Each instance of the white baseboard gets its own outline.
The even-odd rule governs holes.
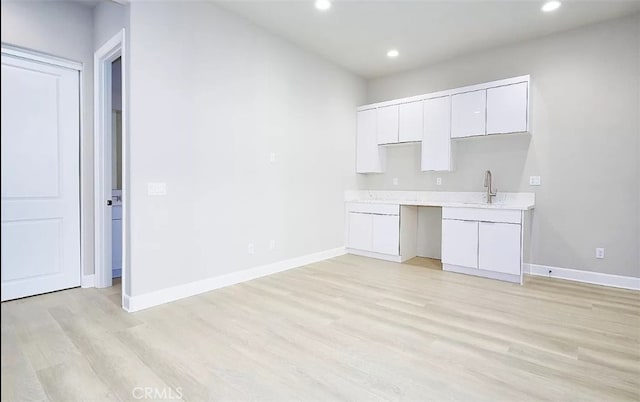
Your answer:
[[[515,283],[522,284],[522,280],[521,275],[516,275],[473,268],[463,267],[461,266],[443,263],[442,266],[443,271],[453,272],[458,273],[493,279]]]
[[[607,274],[595,272],[556,267],[536,264],[524,264],[524,272],[532,275],[549,277],[587,283],[613,287],[636,290],[640,290],[640,278]],[[551,269],[551,274],[548,273]]]
[[[91,288],[95,287],[95,277],[94,273],[89,275],[82,275],[81,280],[81,288]]]
[[[347,253],[366,257],[379,259],[394,262],[398,262],[398,263],[402,262],[401,260],[401,256],[397,256],[384,254],[379,253],[355,249],[348,248],[344,251]]]
[[[132,312],[132,310],[130,308],[130,298],[128,295],[124,294],[123,295],[123,309],[128,312]]]
[[[294,258],[223,275],[152,292],[136,296],[125,296],[124,303],[124,309],[129,312],[134,312],[180,299],[243,282],[328,259],[346,254],[344,247],[332,249]]]

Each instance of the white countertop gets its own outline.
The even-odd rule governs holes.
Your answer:
[[[447,207],[481,208],[494,209],[523,210],[533,209],[535,205],[535,193],[498,193],[491,204],[486,203],[486,192],[451,192],[429,191],[393,191],[347,190],[345,193],[345,202],[371,203],[401,205]]]

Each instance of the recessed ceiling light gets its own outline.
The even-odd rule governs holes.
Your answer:
[[[315,3],[315,7],[319,10],[323,10],[321,11],[328,10],[330,7],[331,9],[331,2],[328,0],[316,0]]]
[[[398,50],[394,49],[392,49],[387,52],[387,57],[391,58],[395,58],[399,56],[399,54]]]
[[[557,9],[561,6],[561,2],[557,0],[550,0],[552,1],[548,1],[542,6],[541,10],[545,12],[549,12],[553,11]]]

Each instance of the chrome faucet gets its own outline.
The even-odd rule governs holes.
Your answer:
[[[485,173],[484,185],[487,189],[487,203],[490,204],[492,203],[492,197],[495,197],[497,194],[497,189],[492,190],[492,175],[490,170],[487,170]]]

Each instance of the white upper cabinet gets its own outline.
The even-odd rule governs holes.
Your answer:
[[[423,101],[416,101],[399,105],[399,137],[398,142],[402,143],[405,142],[416,142],[422,140],[423,132]]]
[[[451,170],[451,143],[450,139],[451,127],[451,96],[442,97],[425,100],[423,104],[424,118],[424,125],[422,141],[421,171],[447,171]]]
[[[492,88],[487,89],[487,134],[514,133],[528,131],[528,82],[519,83]]]
[[[455,138],[484,135],[486,134],[486,90],[480,90],[452,95],[451,118],[451,138]]]
[[[379,149],[377,141],[377,121],[376,108],[358,112],[357,116],[356,161],[356,173],[375,173],[384,171],[384,161],[385,154]]]
[[[376,173],[384,171],[386,154],[384,145],[422,141],[421,171],[449,171],[453,170],[451,139],[486,135],[529,132],[531,105],[529,99],[531,81],[530,76],[526,75],[453,89],[372,104],[358,108],[358,126],[357,173]]]
[[[377,143],[381,145],[384,144],[392,144],[398,142],[399,126],[399,105],[393,105],[391,106],[383,107],[376,109],[377,117]]]

